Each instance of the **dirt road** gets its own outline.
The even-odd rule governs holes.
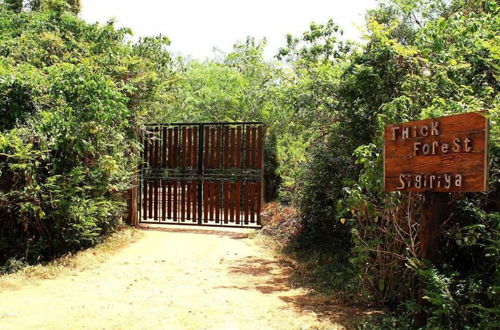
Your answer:
[[[336,315],[341,319],[347,312],[340,309],[325,308],[332,313],[317,312],[303,289],[291,289],[287,284],[288,268],[279,264],[270,252],[257,244],[242,231],[207,231],[199,229],[179,229],[170,227],[163,230],[147,230],[140,239],[113,255],[103,263],[92,269],[47,280],[39,280],[16,289],[0,288],[0,329],[254,329],[334,329],[343,327],[336,323]]]

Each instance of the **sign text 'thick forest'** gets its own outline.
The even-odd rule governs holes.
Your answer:
[[[488,145],[488,122],[486,117],[480,113],[467,113],[457,115],[417,121],[386,126],[384,134],[384,183],[386,191],[409,191],[464,192],[487,191],[488,167],[487,153]]]

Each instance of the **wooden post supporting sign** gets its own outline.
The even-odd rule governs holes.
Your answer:
[[[442,224],[449,214],[448,204],[451,192],[475,192],[488,191],[488,119],[481,113],[467,113],[457,115],[416,121],[385,126],[384,135],[384,186],[386,191],[414,192],[423,193],[424,200],[419,235],[419,257],[434,263],[438,261],[440,257],[439,238]],[[423,313],[416,315],[415,326],[425,325],[426,317]]]

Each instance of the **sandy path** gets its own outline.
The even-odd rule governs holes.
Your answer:
[[[40,280],[16,290],[0,289],[0,329],[256,329],[283,329],[338,328],[326,318],[319,322],[317,314],[303,302],[306,292],[300,289],[292,289],[287,286],[286,275],[287,269],[279,265],[271,254],[239,230],[224,232],[208,232],[197,229],[182,229],[168,228],[167,231],[147,230],[142,238],[113,255],[105,262],[90,270],[71,275],[63,275],[51,280]]]

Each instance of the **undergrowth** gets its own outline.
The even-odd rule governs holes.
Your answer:
[[[126,246],[140,238],[142,234],[138,229],[127,227],[120,227],[117,231],[104,238],[102,242],[91,248],[75,253],[69,253],[51,261],[35,265],[31,265],[18,261],[12,260],[16,267],[4,268],[0,275],[0,285],[9,283],[11,285],[20,285],[24,282],[33,280],[54,278],[68,273],[81,271],[94,268],[109,258],[109,256]]]

